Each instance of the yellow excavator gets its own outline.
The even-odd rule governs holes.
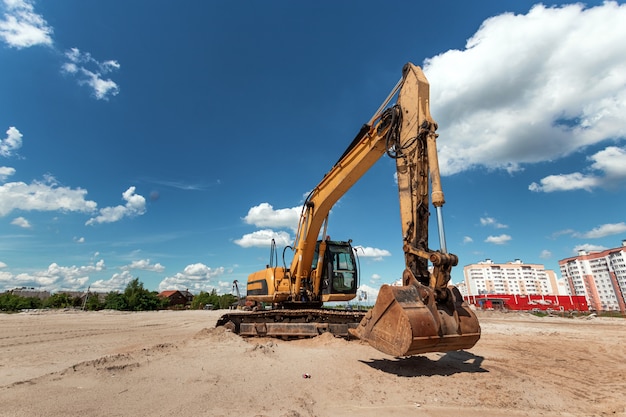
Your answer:
[[[447,252],[443,224],[442,207],[445,203],[441,185],[436,145],[437,125],[430,115],[428,82],[420,67],[409,63],[404,66],[401,79],[369,122],[364,125],[338,161],[311,192],[304,204],[293,247],[289,246],[283,250],[283,266],[278,266],[278,255],[274,243],[271,249],[270,262],[265,269],[250,274],[247,284],[247,300],[262,305],[272,305],[270,310],[229,313],[220,317],[216,326],[224,326],[243,336],[312,337],[328,331],[338,336],[359,338],[384,353],[395,356],[406,356],[430,352],[441,352],[471,348],[480,339],[480,326],[477,318],[456,287],[449,285],[451,269],[458,264],[458,257]],[[373,308],[367,312],[323,308],[324,303],[349,301],[356,297],[358,286],[358,268],[351,241],[334,241],[326,237],[329,212],[334,205],[384,154],[393,157],[396,162],[405,266],[400,285],[382,285]],[[428,244],[429,206],[431,202],[437,213],[440,250],[431,250]],[[285,253],[289,248],[294,252],[290,265],[285,263]],[[390,101],[397,95],[396,105],[389,106]]]

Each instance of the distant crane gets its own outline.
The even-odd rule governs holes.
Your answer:
[[[238,284],[238,280],[233,280],[232,290],[236,292],[237,301],[231,304],[230,309],[237,309],[250,310],[250,309],[247,305],[245,297],[242,298],[241,295]]]

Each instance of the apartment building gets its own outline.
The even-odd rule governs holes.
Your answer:
[[[579,251],[577,256],[559,260],[559,264],[561,275],[565,280],[570,295],[584,295],[591,310],[602,311],[615,311],[626,312],[626,240],[624,240],[621,247],[614,248],[601,251],[588,252],[583,250]]]
[[[464,276],[464,296],[475,296],[487,294],[541,295],[560,295],[558,282],[554,271],[545,269],[544,265],[538,264],[526,264],[518,259],[514,261],[505,263],[495,263],[490,259],[465,266],[463,270]]]

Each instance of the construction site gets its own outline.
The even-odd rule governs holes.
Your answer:
[[[397,357],[386,355],[361,341],[338,338],[327,333],[315,338],[286,341],[274,338],[244,338],[214,324],[224,311],[191,310],[129,313],[108,311],[90,312],[49,310],[0,315],[1,336],[0,341],[0,416],[22,417],[31,416],[159,416],[186,415],[294,417],[329,416],[418,416],[441,417],[453,415],[474,417],[527,416],[561,417],[582,416],[626,416],[623,392],[626,375],[626,322],[621,318],[586,316],[577,318],[541,317],[519,312],[477,311],[482,329],[482,339],[470,350]]]

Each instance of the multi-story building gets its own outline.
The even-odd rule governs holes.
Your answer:
[[[626,240],[624,240],[621,247],[599,251],[589,252],[582,250],[576,256],[560,260],[559,263],[561,275],[565,279],[570,295],[585,295],[591,310],[604,311],[615,311],[626,312]]]
[[[474,296],[488,294],[540,295],[559,295],[559,285],[554,271],[545,269],[544,265],[538,264],[525,264],[520,259],[500,265],[487,258],[487,260],[465,266],[463,271],[464,275],[466,296]]]

